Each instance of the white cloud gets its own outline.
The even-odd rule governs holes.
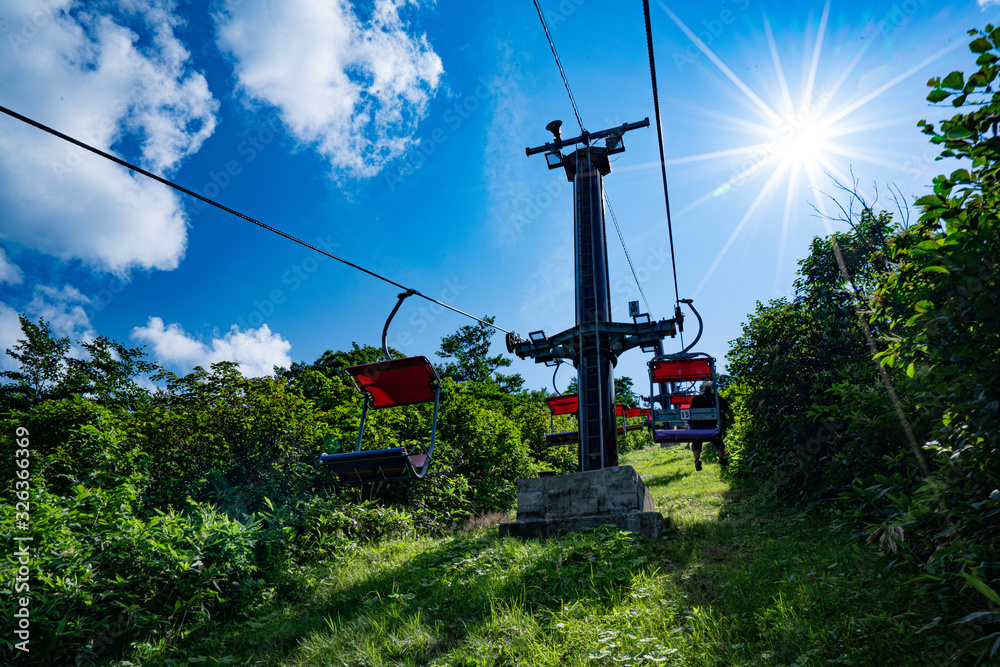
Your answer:
[[[9,29],[0,46],[0,89],[14,110],[102,149],[118,153],[152,171],[170,174],[214,132],[217,105],[202,74],[187,69],[188,53],[173,32],[177,24],[171,1],[100,3],[99,8],[113,10],[115,15],[99,13],[93,4],[64,0],[0,0],[0,13]],[[177,266],[186,246],[186,220],[177,195],[161,185],[4,115],[0,120],[0,210],[4,211],[4,230],[12,240],[63,259],[80,259],[95,268],[122,273],[134,268],[170,270]]]
[[[84,306],[92,301],[73,286],[65,285],[61,288],[45,285],[36,285],[30,302],[18,310],[0,301],[0,352],[3,356],[0,367],[5,370],[15,370],[18,363],[4,353],[6,349],[11,348],[23,337],[18,316],[21,311],[31,322],[36,323],[42,318],[49,324],[53,337],[59,338],[68,337],[72,343],[68,355],[80,359],[87,354],[75,344],[80,341],[88,342],[97,337]]]
[[[74,343],[78,340],[88,341],[96,336],[83,305],[91,301],[77,289],[69,285],[65,285],[60,289],[50,286],[38,285],[35,289],[33,299],[24,309],[27,316],[34,321],[43,318],[50,324],[54,337],[69,337]]]
[[[527,122],[536,120],[530,113],[533,107],[530,97],[524,93],[525,87],[518,54],[507,45],[498,45],[499,58],[494,79],[490,83],[492,117],[486,133],[487,145],[484,162],[484,172],[495,236],[498,242],[504,245],[514,245],[534,237],[554,212],[566,211],[566,198],[572,191],[572,186],[558,173],[539,176],[538,165],[531,163],[544,160],[541,155],[525,162],[532,166],[528,169],[511,170],[509,152],[510,137],[515,136],[539,138],[532,143],[542,143],[547,139],[537,125],[531,128]],[[568,129],[566,137],[573,133]]]
[[[993,6],[1000,6],[1000,0],[977,0],[978,4],[981,9],[985,11],[988,7]]]
[[[23,281],[23,274],[19,267],[9,261],[4,249],[0,247],[0,283],[19,284]]]
[[[153,357],[163,364],[188,370],[196,366],[208,367],[213,363],[221,361],[233,361],[238,363],[244,375],[258,377],[272,374],[274,366],[287,367],[291,365],[290,350],[292,345],[280,335],[272,332],[266,324],[256,329],[240,330],[235,324],[223,338],[214,338],[209,346],[188,335],[179,324],[174,323],[166,326],[160,317],[150,317],[146,326],[133,328],[131,337],[151,346]]]
[[[22,335],[18,311],[0,301],[0,371],[17,370],[19,366],[18,362],[6,354],[6,350],[13,348]]]
[[[239,84],[249,99],[277,107],[284,123],[297,139],[314,147],[334,168],[353,176],[371,176],[410,148],[416,124],[424,117],[444,68],[424,35],[412,36],[400,15],[410,0],[376,0],[370,20],[361,21],[347,0],[271,0],[256,2],[226,1],[227,12],[217,17],[219,47],[232,56]]]

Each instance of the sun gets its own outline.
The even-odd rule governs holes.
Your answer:
[[[746,143],[732,148],[667,160],[668,166],[710,160],[738,160],[739,166],[730,178],[713,186],[682,209],[679,216],[715,198],[726,197],[752,181],[756,195],[692,294],[695,298],[705,286],[730,249],[761,207],[784,189],[785,199],[775,272],[775,289],[779,291],[780,275],[799,188],[804,184],[816,191],[821,190],[824,173],[845,184],[852,181],[843,168],[845,161],[858,161],[889,168],[899,168],[874,151],[852,147],[846,139],[859,133],[875,131],[898,124],[903,119],[891,118],[862,122],[857,111],[963,43],[959,40],[924,59],[867,94],[853,96],[842,92],[873,41],[865,40],[856,50],[834,80],[819,81],[819,72],[831,3],[826,1],[812,44],[806,44],[806,52],[811,52],[803,84],[794,98],[786,78],[774,35],[766,16],[763,23],[776,84],[773,95],[759,94],[738,77],[690,28],[665,5],[661,4],[662,9],[693,43],[751,104],[755,117],[738,117],[708,109],[698,109],[706,115],[717,118],[728,126],[745,130]],[[820,197],[815,205],[825,215],[825,201]]]
[[[823,162],[829,161],[829,149],[826,142],[826,136],[820,123],[810,119],[802,120],[796,115],[785,119],[772,131],[768,141],[776,146],[774,150],[778,158],[790,167],[813,170],[820,168]]]

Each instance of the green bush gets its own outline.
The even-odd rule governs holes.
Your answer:
[[[31,589],[32,657],[50,665],[91,659],[139,634],[181,632],[218,614],[233,614],[261,592],[253,550],[258,528],[234,521],[210,506],[193,504],[185,514],[169,511],[146,520],[136,515],[139,491],[127,483],[108,489],[78,485],[62,496],[48,492],[40,480],[33,480],[31,495]],[[0,507],[0,537],[12,544],[13,506]],[[10,619],[12,599],[6,598],[4,613]]]

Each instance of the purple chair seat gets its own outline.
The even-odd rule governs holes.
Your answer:
[[[719,436],[719,428],[710,428],[708,429],[693,429],[655,430],[653,436],[655,442],[696,442],[709,441]]]

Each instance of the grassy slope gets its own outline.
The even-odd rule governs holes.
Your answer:
[[[739,495],[721,478],[715,463],[696,474],[687,450],[654,448],[632,454],[626,461],[640,471],[660,510],[672,519],[672,528],[661,541],[651,542],[608,532],[540,543],[497,539],[495,526],[440,540],[424,539],[380,543],[298,575],[309,580],[308,603],[269,609],[249,621],[209,629],[179,646],[147,646],[133,657],[133,664],[179,664],[205,657],[203,664],[316,665],[574,665],[578,664],[753,665],[930,665],[962,663],[947,660],[956,647],[954,638],[940,635],[940,628],[915,633],[934,613],[932,608],[912,606],[907,587],[876,553],[832,529],[824,519],[786,511],[782,506]]]

